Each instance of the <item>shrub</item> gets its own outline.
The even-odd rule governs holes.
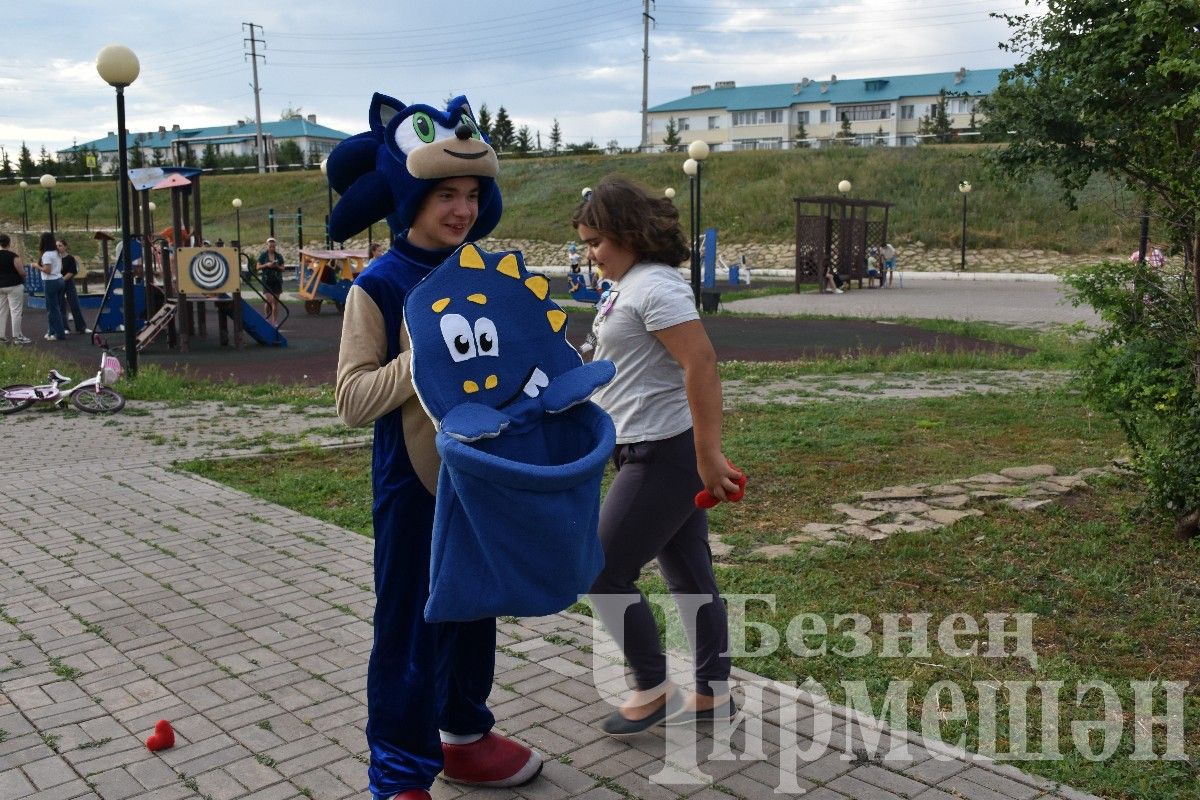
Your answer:
[[[1176,533],[1182,537],[1195,536],[1200,518],[1200,402],[1194,365],[1200,363],[1200,335],[1193,317],[1194,283],[1191,270],[1155,269],[1135,263],[1106,262],[1071,274],[1067,279],[1077,304],[1086,303],[1096,309],[1104,322],[1087,349],[1080,368],[1080,383],[1092,407],[1114,416],[1126,435],[1135,469],[1145,481],[1148,490],[1146,508],[1176,518]]]

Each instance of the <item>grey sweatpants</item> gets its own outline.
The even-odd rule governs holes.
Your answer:
[[[591,589],[591,600],[601,621],[623,650],[640,690],[653,689],[667,678],[666,662],[650,603],[635,585],[643,566],[655,559],[678,608],[695,657],[696,692],[703,694],[725,693],[730,670],[727,613],[716,583],[708,541],[707,513],[694,505],[694,496],[703,486],[697,472],[692,429],[666,440],[618,445],[612,458],[617,472],[600,510],[599,534],[605,553],[605,567]]]

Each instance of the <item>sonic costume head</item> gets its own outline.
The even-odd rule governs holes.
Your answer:
[[[501,194],[495,180],[498,173],[498,159],[486,136],[480,130],[465,96],[454,97],[443,110],[422,104],[409,105],[377,92],[372,99],[369,114],[370,130],[348,138],[335,147],[326,161],[327,182],[341,196],[330,216],[330,235],[334,240],[343,241],[385,218],[394,236],[408,230],[426,196],[443,179],[458,177],[477,177],[480,183],[479,214],[466,239],[473,240],[486,236],[498,223],[502,210]]]

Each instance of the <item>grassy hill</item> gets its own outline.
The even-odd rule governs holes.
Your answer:
[[[968,213],[971,247],[1052,249],[1070,253],[1125,252],[1137,239],[1137,212],[1133,198],[1107,180],[1095,179],[1080,199],[1079,210],[1071,212],[1061,200],[1058,186],[1047,176],[1023,184],[987,175],[982,163],[983,146],[930,146],[911,148],[863,148],[715,153],[703,164],[703,224],[718,227],[723,242],[785,242],[793,240],[794,196],[835,194],[839,180],[852,180],[854,197],[891,201],[890,238],[898,243],[921,242],[934,247],[958,246],[963,202],[956,186],[964,178],[973,184]],[[506,211],[495,237],[565,241],[573,237],[568,218],[581,190],[609,172],[619,172],[656,187],[674,186],[682,215],[687,216],[688,184],[681,167],[685,154],[633,154],[503,160],[501,176]],[[313,170],[266,175],[206,175],[201,182],[205,237],[235,238],[234,196],[242,198],[241,223],[244,242],[261,242],[267,234],[267,209],[292,214],[303,208],[305,242],[323,241],[327,196],[322,174]],[[71,230],[116,227],[116,190],[112,179],[92,182],[60,182],[54,191],[54,208],[61,228]],[[0,229],[19,230],[23,194],[17,186],[0,185]],[[31,227],[43,230],[48,216],[44,189],[29,188],[28,198]],[[156,204],[155,225],[159,230],[169,223],[169,195],[163,191],[151,193]],[[297,241],[293,221],[277,222],[276,233],[286,243]],[[384,236],[384,225],[375,226],[375,239]]]

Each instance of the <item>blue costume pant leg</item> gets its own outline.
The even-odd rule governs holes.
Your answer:
[[[429,568],[434,500],[415,478],[376,502],[373,513],[375,529],[375,634],[367,681],[368,720],[366,732],[371,753],[370,790],[380,800],[409,788],[429,788],[443,766],[439,728],[458,735],[490,731],[495,719],[486,705],[494,671],[496,634],[494,618],[467,623],[426,624],[422,613],[428,596]]]

